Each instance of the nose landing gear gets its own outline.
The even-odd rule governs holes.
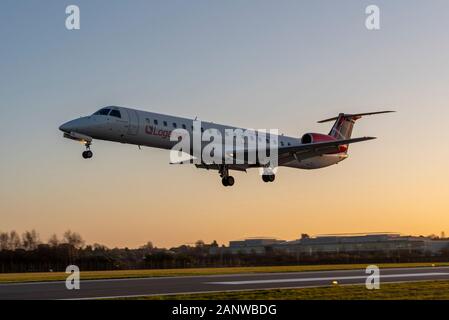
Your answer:
[[[82,157],[85,159],[89,159],[93,157],[93,153],[90,149],[91,142],[87,142],[85,143],[86,149],[87,150],[82,153]]]
[[[83,152],[82,155],[84,159],[89,159],[93,157],[93,152],[89,150],[87,150]]]

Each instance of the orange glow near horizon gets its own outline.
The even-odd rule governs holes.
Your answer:
[[[368,31],[364,25],[365,9],[361,1],[286,1],[282,4],[270,1],[197,1],[175,5],[161,1],[116,2],[106,7],[102,1],[79,1],[85,18],[79,31],[64,30],[64,13],[57,2],[19,4],[7,1],[1,11],[6,13],[0,21],[1,56],[0,63],[0,231],[37,230],[44,242],[54,233],[60,236],[68,229],[80,233],[88,244],[99,243],[112,247],[138,247],[150,241],[160,248],[201,241],[225,244],[230,240],[248,237],[267,236],[290,240],[299,238],[300,233],[317,234],[391,231],[414,235],[449,234],[449,129],[449,43],[447,39],[449,2],[438,2],[431,6],[424,2],[382,1],[382,30]],[[392,109],[398,112],[359,119],[354,128],[353,137],[375,136],[379,139],[350,145],[348,159],[332,167],[310,171],[279,168],[275,183],[263,184],[257,170],[233,173],[236,182],[233,188],[223,188],[217,172],[198,169],[189,165],[169,165],[168,151],[100,141],[92,143],[93,159],[85,161],[81,156],[84,146],[64,138],[58,128],[62,123],[93,112],[106,105],[123,106],[249,128],[279,128],[280,133],[296,137],[308,132],[328,133],[332,123],[317,124],[317,120],[333,117],[341,112],[358,113]]]

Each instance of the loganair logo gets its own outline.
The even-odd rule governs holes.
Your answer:
[[[167,139],[170,137],[171,133],[171,131],[169,130],[158,129],[157,127],[154,127],[150,125],[147,125],[145,128],[146,135],[147,134],[162,137],[163,139]]]

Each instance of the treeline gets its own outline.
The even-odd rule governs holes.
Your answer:
[[[416,251],[365,252],[316,254],[299,253],[291,254],[275,250],[268,246],[264,254],[248,253],[242,253],[232,254],[228,251],[220,248],[216,241],[207,244],[200,240],[193,245],[184,245],[167,249],[154,247],[151,241],[137,249],[121,248],[110,249],[100,244],[87,245],[78,233],[69,231],[65,232],[60,240],[55,234],[45,243],[41,241],[37,232],[33,230],[20,235],[13,231],[6,233],[0,232],[0,272],[35,272],[64,271],[68,265],[75,264],[85,271],[92,270],[156,269],[165,268],[220,267],[241,266],[264,266],[310,264],[363,263],[400,262],[420,262],[449,261],[449,250],[444,250],[438,255]]]
[[[16,231],[6,232],[0,232],[0,251],[13,251],[21,249],[29,251],[37,249],[42,243],[40,239],[39,234],[34,230],[24,232],[21,237]],[[62,240],[60,240],[55,233],[50,238],[47,243],[49,247],[56,247],[61,244],[67,244],[72,246],[76,248],[80,248],[84,246],[84,241],[78,233],[67,230],[63,235]]]
[[[41,272],[64,271],[68,265],[75,264],[82,270],[115,270],[149,268],[181,268],[203,266],[207,266],[215,263],[208,256],[211,247],[218,247],[217,241],[206,245],[202,240],[198,241],[192,246],[182,246],[168,249],[155,247],[149,242],[137,249],[121,248],[115,248],[111,249],[101,244],[86,245],[80,234],[69,230],[64,233],[61,239],[54,234],[45,242],[41,241],[38,233],[34,230],[25,232],[21,235],[14,231],[8,232],[0,232],[0,273],[19,272]]]
[[[109,266],[110,262],[103,256],[94,253],[95,251],[104,251],[108,248],[100,245],[86,246],[81,236],[77,232],[66,231],[60,240],[55,234],[51,236],[45,244],[41,241],[38,233],[34,230],[31,231],[27,231],[20,235],[15,231],[7,232],[0,232],[0,272],[18,272],[51,271],[64,270],[70,264],[77,262],[81,262],[83,266],[93,269]]]

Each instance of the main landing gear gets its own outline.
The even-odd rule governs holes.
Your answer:
[[[275,175],[273,169],[268,167],[265,167],[263,170],[262,179],[265,183],[272,182],[276,181],[275,180]]]
[[[87,142],[85,143],[86,149],[87,150],[82,153],[82,157],[85,159],[89,159],[93,157],[93,153],[90,149],[91,142]]]
[[[222,182],[223,186],[227,187],[229,186],[233,186],[235,182],[234,178],[231,176],[229,176],[229,170],[227,166],[226,165],[222,165],[219,170],[220,177],[222,178]]]
[[[273,174],[269,175],[262,175],[262,180],[267,183],[270,182],[274,182],[275,180],[275,175]]]
[[[229,169],[227,165],[221,165],[219,168],[219,172],[220,176],[222,179],[222,183],[224,187],[233,186],[235,182],[235,181],[233,177],[229,175]],[[275,180],[275,175],[271,169],[267,169],[263,172],[265,173],[262,175],[262,180],[267,183],[276,181]]]

